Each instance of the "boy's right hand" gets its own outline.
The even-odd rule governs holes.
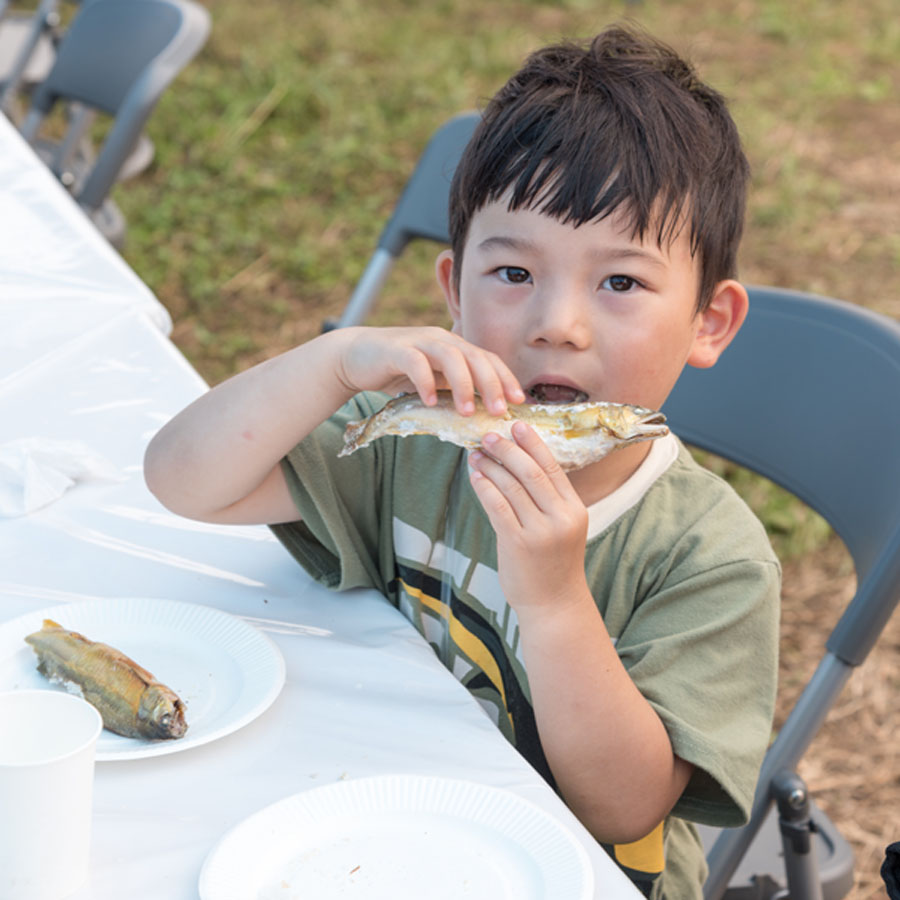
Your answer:
[[[516,377],[501,358],[441,327],[346,328],[346,343],[340,359],[338,375],[348,391],[377,390],[393,394],[416,391],[427,406],[437,403],[437,389],[450,389],[456,408],[461,415],[473,414],[475,394],[479,394],[490,412],[501,416],[509,403],[525,403],[525,395]]]

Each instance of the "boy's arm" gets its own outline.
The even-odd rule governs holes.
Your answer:
[[[688,783],[693,767],[676,756],[662,721],[634,684],[618,656],[583,574],[588,513],[567,477],[532,430],[520,423],[514,429],[515,442],[499,439],[486,443],[488,454],[472,454],[472,484],[496,532],[499,577],[509,603],[516,611],[533,706],[543,750],[564,800],[598,840],[608,843],[627,843],[645,836],[668,814]]]
[[[162,428],[149,444],[145,457],[145,478],[150,489],[167,508],[186,517],[214,522],[275,524],[299,518],[279,465],[281,459],[309,433],[360,390],[417,391],[426,403],[436,403],[436,390],[449,387],[461,414],[471,414],[476,390],[497,413],[505,411],[507,401],[522,402],[525,398],[514,376],[497,357],[440,328],[347,328],[330,332],[229,379],[200,397]]]

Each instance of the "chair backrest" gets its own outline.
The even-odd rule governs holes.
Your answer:
[[[858,592],[829,641],[828,649],[852,665],[860,664],[883,627],[900,595],[900,578],[890,579],[900,571],[900,324],[859,307],[834,300],[770,288],[751,288],[750,314],[736,338],[713,369],[686,369],[664,408],[674,431],[689,443],[728,458],[778,483],[820,513],[842,538],[853,559],[858,579]]]
[[[789,490],[822,515],[841,537],[852,556],[857,575],[857,591],[827,640],[820,663],[782,725],[764,760],[748,825],[721,832],[708,854],[709,872],[703,896],[718,900],[763,823],[772,801],[774,783],[781,773],[795,770],[854,668],[863,662],[900,600],[900,323],[850,304],[786,290],[751,287],[750,312],[740,332],[712,370],[686,369],[664,407],[672,430],[687,442],[741,464]]]
[[[366,268],[338,323],[340,327],[359,324],[367,317],[395,260],[412,239],[425,239],[445,243],[449,241],[448,216],[449,189],[455,169],[480,117],[475,112],[460,114],[443,124],[432,136],[379,238],[376,250]]]
[[[113,116],[114,121],[90,173],[75,198],[88,210],[97,209],[102,203],[138,138],[145,123],[164,90],[205,43],[210,27],[209,12],[191,0],[94,0],[82,9],[73,21],[60,44],[56,61],[46,80],[35,91],[30,109],[21,129],[27,140],[33,141],[43,120],[58,100],[75,101]]]

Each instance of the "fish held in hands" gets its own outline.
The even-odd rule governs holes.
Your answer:
[[[663,413],[646,408],[609,402],[580,402],[563,404],[535,403],[508,406],[505,415],[491,415],[477,396],[475,413],[467,417],[457,413],[450,391],[439,391],[437,403],[427,407],[417,394],[408,394],[392,399],[378,412],[363,420],[349,423],[345,430],[344,445],[338,456],[346,456],[384,436],[431,435],[448,442],[470,449],[479,448],[486,433],[493,432],[510,439],[513,424],[520,420],[534,428],[564,470],[576,470],[597,461],[615,449],[669,434]]]
[[[187,729],[184,703],[171,689],[157,681],[154,676],[120,651],[105,644],[91,641],[79,633],[67,630],[53,620],[45,619],[41,630],[24,637],[37,655],[39,672],[50,680],[78,692],[101,713],[105,728],[123,736],[142,739],[170,739],[183,737]]]

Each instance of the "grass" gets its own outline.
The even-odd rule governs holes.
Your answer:
[[[412,166],[436,125],[460,110],[473,108],[500,86],[529,50],[551,40],[591,34],[609,22],[631,17],[691,56],[706,77],[729,96],[754,166],[754,182],[742,268],[744,279],[830,293],[879,306],[879,296],[859,295],[865,279],[885,297],[900,297],[898,230],[896,204],[887,203],[881,176],[896,165],[885,144],[899,113],[891,63],[900,56],[900,31],[892,0],[872,0],[858,9],[839,2],[748,0],[733,4],[630,2],[503,2],[387,0],[378,6],[350,0],[297,4],[292,0],[261,0],[253,5],[221,0],[212,6],[212,39],[158,105],[149,128],[157,147],[157,165],[140,179],[116,190],[131,225],[125,256],[170,310],[178,323],[175,339],[200,371],[213,382],[316,332],[319,322],[342,307]],[[442,316],[431,273],[432,247],[410,254],[389,284],[377,322]]]
[[[214,382],[316,334],[322,321],[342,309],[412,166],[433,130],[454,113],[476,107],[501,85],[531,49],[562,38],[588,36],[611,22],[631,18],[694,59],[703,76],[729,97],[755,172],[741,265],[743,280],[831,294],[900,316],[900,186],[900,101],[896,61],[900,56],[900,24],[894,0],[849,4],[833,0],[739,0],[733,3],[578,0],[497,2],[480,0],[385,0],[377,5],[354,0],[258,0],[254,3],[219,0],[208,3],[214,26],[207,46],[163,97],[148,126],[157,151],[153,168],[114,193],[130,222],[125,257],[173,314],[176,343],[208,381]],[[446,321],[432,277],[433,246],[413,246],[393,273],[374,318],[375,323]],[[776,493],[756,499],[757,487],[730,469],[725,474],[750,497],[778,541],[781,529],[796,534],[794,506]],[[823,528],[812,519],[800,546],[815,543]]]
[[[610,22],[632,18],[692,57],[705,77],[729,96],[755,172],[741,269],[744,279],[840,296],[895,314],[900,313],[900,247],[897,204],[886,201],[885,178],[898,188],[898,165],[884,140],[900,122],[895,60],[900,57],[900,24],[891,0],[873,0],[861,6],[818,0],[746,0],[732,4],[636,2],[504,2],[386,0],[377,7],[354,0],[296,3],[291,0],[261,0],[253,5],[221,0],[211,7],[214,25],[210,42],[160,103],[149,128],[159,152],[154,170],[116,192],[131,224],[125,256],[171,311],[176,322],[175,340],[204,376],[213,382],[316,334],[323,320],[340,312],[377,239],[378,233],[429,135],[446,117],[479,104],[502,84],[528,51],[552,40],[589,35]],[[825,522],[784,492],[732,466],[715,463],[761,516],[782,556],[802,554],[827,539]],[[434,246],[413,246],[391,276],[374,322],[446,321],[431,275]]]

